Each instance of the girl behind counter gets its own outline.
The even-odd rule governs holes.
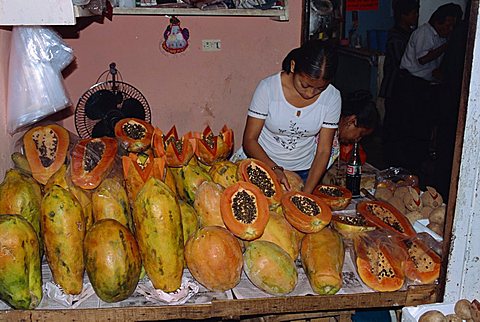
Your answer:
[[[338,126],[341,108],[341,98],[340,93],[331,83],[334,76],[337,64],[337,57],[334,46],[328,42],[317,40],[312,40],[293,50],[287,55],[282,64],[282,71],[263,79],[258,85],[254,93],[249,109],[243,137],[243,149],[246,156],[261,160],[273,169],[280,181],[289,189],[289,183],[282,169],[287,169],[297,172],[305,181],[304,191],[311,193],[325,172],[330,157],[333,138]]]

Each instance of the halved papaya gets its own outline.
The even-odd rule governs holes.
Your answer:
[[[134,118],[126,118],[117,122],[114,129],[115,135],[120,141],[121,146],[126,150],[132,152],[140,152],[145,150],[149,148],[151,144],[152,138],[154,131],[154,127],[150,123],[140,119]]]
[[[367,221],[378,227],[405,237],[412,237],[416,236],[416,232],[410,223],[408,219],[393,206],[387,202],[381,201],[366,200],[357,204],[357,212],[361,214]]]
[[[239,180],[243,180],[254,184],[260,189],[267,198],[270,205],[275,206],[280,203],[283,193],[282,185],[281,184],[273,170],[260,160],[249,158],[240,161],[237,171],[237,176]]]
[[[195,154],[199,160],[203,163],[208,165],[212,165],[215,161],[222,160],[226,159],[231,152],[233,148],[233,131],[224,125],[218,135],[215,135],[209,126],[206,127],[202,133],[193,133],[189,134],[189,137],[195,138],[197,142],[195,150]]]
[[[332,214],[330,207],[318,197],[308,193],[295,191],[291,191],[284,194],[282,198],[282,206],[285,217],[293,227],[304,233],[314,233],[321,230],[331,222]]]
[[[188,139],[186,135],[180,138],[179,139],[176,128],[174,125],[167,134],[162,137],[162,143],[165,149],[166,164],[171,167],[180,167],[187,164],[194,155],[194,151],[193,146],[190,139]],[[154,146],[155,148],[159,145],[158,140],[160,140],[157,133],[158,129],[157,128],[154,137]]]
[[[407,250],[408,254],[407,260],[405,264],[405,273],[406,277],[413,281],[423,284],[429,284],[434,282],[439,276],[441,264],[441,258],[419,238],[412,238],[414,239],[403,240]]]
[[[355,234],[363,232],[375,230],[376,226],[372,225],[371,223],[367,222],[363,216],[358,214],[359,215],[333,215],[331,221],[335,230],[339,232],[343,236],[348,238]]]
[[[260,237],[263,233],[269,219],[269,212],[268,201],[258,187],[251,183],[240,181],[225,189],[221,195],[220,204],[220,209],[223,221],[228,229],[236,236],[245,240],[252,240]]]
[[[107,137],[101,137],[103,138],[82,139],[76,144],[72,152],[71,177],[73,183],[81,188],[88,190],[94,189],[99,186],[102,181],[108,174],[112,168],[117,151],[117,142],[115,139]]]
[[[333,211],[342,210],[346,208],[350,202],[352,198],[352,193],[346,188],[341,186],[335,185],[324,184],[320,184],[315,187],[312,193],[317,196],[326,203],[330,206]]]
[[[33,128],[26,132],[23,138],[23,142],[25,151],[25,155],[32,172],[32,177],[42,184],[45,185],[50,177],[64,164],[67,155],[70,139],[68,131],[60,125],[50,124],[49,125],[39,126]]]
[[[366,235],[359,235],[354,240],[354,246],[356,258],[357,271],[361,279],[367,286],[376,291],[385,292],[397,291],[403,286],[405,279],[403,268],[406,256],[404,250],[394,242],[390,240],[390,242],[383,238],[371,238]]]

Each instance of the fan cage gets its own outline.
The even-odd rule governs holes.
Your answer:
[[[121,92],[123,96],[123,101],[129,98],[137,99],[141,103],[144,108],[145,114],[145,121],[151,123],[151,113],[149,105],[146,99],[138,89],[127,83],[120,81],[105,81],[105,82],[93,85],[81,96],[77,104],[74,117],[75,126],[79,137],[83,139],[92,137],[92,130],[96,123],[101,120],[92,120],[87,117],[85,111],[85,105],[90,96],[96,92],[102,90],[109,90],[115,92],[113,93]],[[121,107],[121,103],[116,105],[119,110]]]

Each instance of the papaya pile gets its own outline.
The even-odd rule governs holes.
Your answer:
[[[58,124],[37,126],[26,132],[22,139],[25,153],[16,152],[11,156],[15,167],[8,171],[1,186],[0,218],[0,299],[17,309],[31,309],[37,307],[42,298],[40,261],[44,253],[54,280],[66,294],[80,294],[83,289],[83,280],[86,273],[98,297],[105,302],[117,302],[127,298],[134,292],[143,269],[155,288],[167,292],[175,292],[181,285],[184,268],[188,269],[197,282],[212,291],[226,291],[237,285],[243,272],[258,289],[268,294],[280,296],[292,293],[298,281],[298,266],[302,266],[315,294],[334,294],[342,288],[342,270],[345,253],[344,238],[352,238],[337,227],[348,230],[348,224],[336,225],[335,207],[317,195],[302,192],[303,182],[296,173],[287,171],[291,187],[289,192],[280,184],[274,172],[260,160],[248,159],[234,163],[228,160],[233,148],[233,132],[225,125],[217,134],[208,126],[201,132],[189,132],[180,137],[175,126],[165,132],[141,120],[129,118],[116,123],[115,138],[105,137],[79,140]],[[438,276],[421,267],[420,261],[431,260],[436,264],[440,261],[413,233],[410,239],[395,239],[405,257],[399,266],[406,267],[403,276],[430,284]],[[356,229],[354,235],[360,259],[368,258],[360,277],[373,273],[368,264],[376,244],[358,237],[372,229]],[[342,207],[351,200],[342,198]],[[382,291],[374,282],[372,288]]]

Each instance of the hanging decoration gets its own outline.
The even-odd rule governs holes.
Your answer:
[[[170,19],[170,23],[167,27],[163,35],[165,40],[162,43],[162,48],[167,52],[173,54],[177,54],[182,52],[186,50],[188,46],[189,32],[188,28],[182,28],[180,25],[180,21],[177,17],[173,16]]]
[[[379,6],[379,0],[347,0],[346,3],[346,11],[357,11],[374,10],[378,10]]]

